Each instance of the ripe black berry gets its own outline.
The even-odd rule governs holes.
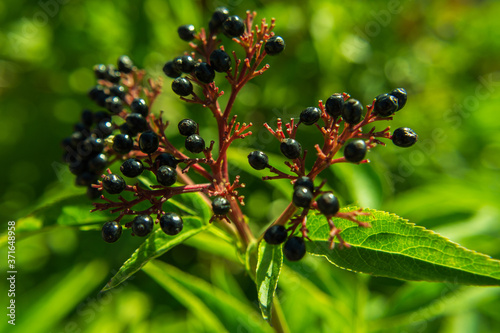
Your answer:
[[[215,76],[215,72],[213,68],[208,64],[204,62],[200,63],[197,63],[194,67],[194,74],[197,79],[201,82],[207,84],[214,81]]]
[[[407,93],[405,89],[403,88],[396,88],[389,94],[397,98],[398,102],[398,106],[397,111],[403,108],[405,105],[407,101]]]
[[[131,59],[126,55],[123,55],[119,57],[117,62],[118,68],[119,71],[124,73],[127,74],[131,72],[133,68],[133,63]]]
[[[149,109],[144,99],[140,98],[135,98],[131,103],[130,108],[132,113],[136,113],[140,114],[144,117],[146,117],[148,115]]]
[[[333,216],[339,211],[340,207],[338,199],[334,194],[330,192],[325,192],[327,193],[324,193],[316,199],[317,206],[321,213],[327,216]]]
[[[97,124],[97,125],[93,132],[97,137],[101,138],[105,138],[112,134],[114,127],[110,120],[105,119],[101,121]]]
[[[326,112],[331,116],[335,118],[339,117],[342,113],[342,111],[344,107],[344,99],[342,94],[336,93],[334,94],[333,94],[326,100],[325,107]]]
[[[105,79],[110,82],[115,84],[119,83],[121,78],[121,74],[120,71],[116,70],[114,66],[112,65],[108,65],[107,68],[106,73],[106,77]]]
[[[171,154],[169,153],[161,153],[156,157],[155,162],[154,162],[157,167],[160,167],[166,165],[174,169],[175,169],[179,161]]]
[[[184,56],[176,57],[173,61],[173,63],[176,68],[180,71],[188,74],[192,72],[196,63],[194,59],[189,55],[182,55]]]
[[[118,175],[112,174],[108,174],[103,178],[102,183],[103,188],[110,194],[118,194],[122,192],[125,188],[126,184],[122,177]]]
[[[284,50],[286,45],[284,39],[280,36],[274,36],[270,38],[269,38],[265,44],[264,48],[267,54],[272,56],[280,53]]]
[[[137,113],[130,113],[125,120],[131,131],[139,133],[142,132],[146,131],[148,129],[148,125],[147,121],[141,114]]]
[[[137,159],[131,158],[125,161],[124,161],[120,167],[120,170],[124,176],[132,178],[139,176],[143,172],[144,168],[144,167],[141,161]]]
[[[104,144],[102,139],[94,135],[91,135],[84,140],[81,145],[82,151],[79,148],[79,152],[86,152],[88,155],[97,154],[101,153],[102,152],[104,148]]]
[[[190,41],[194,39],[196,33],[194,25],[190,24],[186,24],[188,25],[183,25],[179,27],[177,31],[180,38],[185,41]]]
[[[183,227],[183,220],[178,214],[170,212],[163,215],[160,219],[160,226],[163,231],[168,235],[172,235],[170,236],[176,235],[182,231]]]
[[[152,231],[154,226],[154,222],[152,218],[148,215],[137,215],[132,222],[132,230],[135,235],[141,237],[143,237],[147,235]]]
[[[293,187],[295,189],[302,186],[308,188],[312,193],[314,190],[314,184],[312,180],[308,177],[307,176],[303,176],[301,177],[300,177],[294,182]]]
[[[182,96],[186,96],[190,95],[193,91],[193,87],[191,82],[187,79],[183,77],[179,77],[175,79],[174,79],[172,83],[172,90],[178,95]]]
[[[312,192],[309,188],[302,186],[295,188],[294,191],[292,200],[295,206],[299,207],[308,208],[310,205],[313,198],[313,196]]]
[[[108,112],[102,111],[98,111],[93,114],[93,122],[97,124],[102,121],[104,120],[109,121],[111,121],[111,117]]]
[[[264,152],[260,151],[252,151],[248,156],[248,161],[249,163],[252,167],[253,168],[257,170],[261,170],[265,168],[269,165],[268,162],[268,157]]]
[[[99,85],[97,85],[89,90],[88,94],[89,98],[95,102],[98,106],[104,107],[105,105],[105,101],[106,99],[109,95],[105,92],[103,87]]]
[[[351,98],[344,103],[344,106],[341,113],[344,121],[352,125],[358,124],[361,121],[362,117],[363,107],[361,103],[357,100]]]
[[[203,151],[205,147],[205,142],[203,138],[197,134],[193,134],[189,136],[188,136],[185,141],[185,148],[192,153],[199,153]]]
[[[353,163],[357,163],[362,161],[365,157],[367,151],[367,147],[364,141],[360,139],[357,139],[350,142],[345,146],[344,151],[344,156],[346,160]]]
[[[133,146],[133,141],[132,139],[129,135],[125,134],[118,134],[114,136],[113,141],[113,150],[118,153],[121,154],[126,154],[132,150]]]
[[[220,196],[217,196],[212,202],[212,208],[215,215],[224,215],[228,213],[230,209],[230,205],[229,201],[225,198]]]
[[[164,186],[169,186],[174,185],[177,179],[177,174],[175,169],[169,166],[165,165],[164,165],[160,167],[159,167],[156,174],[156,178],[158,183]]]
[[[209,23],[209,29],[211,32],[215,32],[222,27],[223,22],[229,17],[229,12],[227,8],[223,7],[217,7],[215,10]]]
[[[148,154],[154,153],[158,148],[159,146],[159,139],[157,135],[153,132],[151,131],[147,131],[142,133],[139,139],[139,147],[142,152]]]
[[[106,65],[102,64],[98,64],[94,66],[93,69],[96,79],[101,80],[106,78],[106,69],[107,71]]]
[[[244,33],[245,29],[245,25],[243,21],[238,16],[232,15],[234,16],[230,16],[223,22],[222,26],[225,34],[230,37],[238,37],[242,35]]]
[[[124,100],[126,93],[125,89],[123,86],[119,85],[113,85],[110,89],[110,94],[111,96],[115,96],[121,99],[122,100]]]
[[[297,261],[303,258],[306,252],[306,247],[304,239],[300,237],[290,237],[285,243],[283,249],[283,253],[288,260],[291,261]]]
[[[288,235],[287,232],[286,228],[282,225],[274,225],[267,229],[264,235],[264,240],[269,244],[275,245],[283,243],[286,239]]]
[[[173,62],[174,61],[169,61],[167,62],[166,62],[163,68],[163,71],[165,75],[171,78],[176,78],[182,75],[182,72],[176,68],[176,67]]]
[[[198,125],[194,120],[190,119],[184,119],[179,122],[178,127],[179,133],[184,136],[189,136],[195,134],[198,130]]]
[[[220,72],[227,72],[231,67],[232,62],[230,57],[229,54],[224,51],[220,49],[217,49],[212,52],[210,56],[210,64],[215,71]]]
[[[289,138],[287,138],[282,141],[280,145],[280,149],[283,155],[289,159],[295,159],[300,157],[302,153],[302,149],[300,143],[293,139]]]
[[[321,111],[319,108],[315,107],[308,107],[302,111],[300,115],[300,121],[305,124],[307,125],[311,125],[317,122],[321,116]]]
[[[106,168],[108,160],[106,155],[104,154],[99,154],[97,155],[92,157],[88,162],[88,170],[96,174],[101,172]]]
[[[113,243],[117,241],[120,237],[122,233],[122,227],[119,222],[113,221],[109,221],[104,224],[102,228],[102,232],[101,232],[103,240],[108,243]]]
[[[418,135],[410,128],[405,127],[403,128],[398,128],[393,132],[392,139],[393,143],[397,146],[402,147],[409,147],[413,145],[417,142],[418,138]]]
[[[93,119],[93,115],[92,111],[86,109],[82,111],[81,116],[81,120],[84,125],[88,128],[92,126],[94,121]]]
[[[374,114],[379,115],[383,117],[388,117],[392,115],[393,113],[397,111],[398,107],[398,99],[395,97],[391,95],[387,94],[382,94],[378,96],[377,96],[375,101],[373,110]]]
[[[122,124],[121,124],[119,128],[121,133],[123,134],[127,134],[131,137],[135,137],[138,133],[137,131],[131,129],[127,123],[126,122]]]

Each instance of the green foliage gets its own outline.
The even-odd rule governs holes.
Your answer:
[[[275,290],[277,286],[283,260],[283,254],[281,246],[271,245],[267,244],[265,241],[261,241],[259,245],[258,262],[256,272],[256,283],[258,294],[260,310],[261,309],[264,319],[270,320],[272,304],[275,294]]]

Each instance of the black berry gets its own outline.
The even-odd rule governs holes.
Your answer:
[[[357,100],[351,98],[344,103],[344,106],[341,113],[342,115],[343,120],[347,123],[353,125],[357,124],[361,121],[362,117],[363,107],[361,103]]]
[[[302,148],[300,144],[300,143],[295,140],[290,138],[287,138],[282,141],[280,145],[280,149],[283,155],[289,159],[295,159],[300,157],[302,153]]]
[[[210,64],[215,71],[220,72],[227,72],[231,67],[232,62],[230,57],[229,54],[224,51],[220,49],[217,49],[212,52],[210,56]]]
[[[209,23],[209,30],[213,32],[215,32],[221,28],[223,23],[229,16],[229,12],[227,8],[223,7],[217,7],[215,10]]]
[[[164,186],[169,186],[174,185],[177,179],[177,174],[175,169],[169,166],[165,165],[159,167],[156,174],[156,178],[159,184],[163,185]]]
[[[97,155],[92,157],[88,162],[88,170],[94,173],[100,173],[106,168],[108,160],[106,155],[104,154],[99,154]]]
[[[97,137],[101,138],[105,138],[112,134],[114,127],[110,120],[105,119],[101,121],[97,124],[97,125],[93,132]]]
[[[252,151],[248,156],[248,161],[249,163],[252,167],[253,168],[257,170],[261,170],[267,167],[268,165],[268,157],[264,152],[260,151]]]
[[[157,135],[153,132],[151,131],[147,131],[142,133],[139,139],[139,147],[142,152],[148,154],[154,153],[158,148],[159,146],[159,139]]]
[[[224,215],[228,213],[230,209],[230,205],[229,201],[225,198],[220,196],[217,196],[212,202],[212,208],[215,215]]]
[[[308,188],[312,193],[314,190],[314,184],[312,180],[308,177],[307,176],[303,176],[301,177],[300,177],[294,182],[293,187],[295,189],[302,186]]]
[[[179,27],[177,31],[180,38],[185,41],[190,41],[194,39],[196,33],[194,25],[190,24],[186,24],[188,25],[183,25]]]
[[[101,191],[100,191],[96,188],[92,187],[92,184],[87,187],[86,195],[90,200],[94,200],[100,198],[101,196]]]
[[[81,116],[81,120],[84,125],[88,128],[92,126],[94,121],[93,117],[93,112],[89,110],[86,109],[82,111]]]
[[[173,61],[173,63],[176,68],[182,72],[187,74],[191,73],[194,69],[196,63],[194,59],[189,55],[182,55],[184,56],[176,57]]]
[[[193,134],[189,136],[188,136],[185,141],[185,148],[192,153],[199,153],[203,151],[205,147],[205,142],[203,138],[199,135],[197,134]]]
[[[407,93],[405,89],[403,88],[396,88],[389,94],[397,98],[398,102],[398,106],[397,111],[403,108],[405,105],[407,101]]]
[[[275,245],[283,243],[287,238],[288,234],[286,228],[282,225],[274,225],[267,229],[264,235],[264,240],[269,244]]]
[[[398,99],[395,97],[391,95],[387,94],[382,94],[376,97],[373,110],[374,114],[379,115],[383,117],[388,117],[392,115],[393,113],[397,111],[398,107]]]
[[[344,99],[342,94],[336,93],[334,94],[333,94],[326,100],[325,105],[325,109],[328,114],[333,117],[336,118],[340,116],[344,107]]]
[[[321,116],[321,111],[319,108],[315,107],[308,107],[302,111],[300,115],[300,121],[305,124],[307,125],[311,125],[317,122]]]
[[[135,98],[132,102],[130,106],[131,112],[140,114],[144,117],[148,116],[149,108],[144,99],[140,98]]]
[[[403,127],[402,128],[398,128],[393,132],[392,139],[393,143],[397,146],[402,147],[409,147],[413,145],[417,142],[418,138],[418,136],[411,128]]]
[[[124,176],[132,178],[139,176],[143,172],[144,168],[144,167],[141,161],[137,159],[131,158],[123,162],[121,166],[120,165],[120,170]]]
[[[207,84],[214,81],[215,76],[215,72],[213,68],[208,64],[204,62],[200,63],[197,63],[194,67],[194,74],[197,79],[201,82]]]
[[[174,79],[172,83],[172,90],[178,95],[182,96],[186,96],[190,95],[193,91],[193,87],[191,82],[187,79],[183,77],[179,77],[175,79]]]
[[[269,38],[265,44],[264,48],[267,54],[272,56],[280,53],[284,50],[286,45],[284,39],[280,36],[274,36],[270,38]]]
[[[230,37],[238,37],[242,35],[244,33],[245,29],[245,25],[243,21],[238,16],[232,15],[234,16],[230,16],[223,22],[222,26],[225,34]]]
[[[122,102],[120,98],[116,96],[110,96],[106,98],[105,102],[105,106],[107,110],[114,114],[116,114],[120,113],[123,109],[123,107]]]
[[[93,114],[93,122],[97,124],[102,121],[104,120],[107,121],[111,121],[111,117],[108,112],[102,111],[98,111]]]
[[[131,129],[129,125],[126,122],[119,126],[119,128],[121,133],[123,134],[127,134],[131,137],[135,137],[138,133],[137,131]]]
[[[117,62],[118,68],[119,71],[124,73],[127,74],[131,72],[133,68],[133,63],[131,59],[126,55],[123,55],[119,57]]]
[[[133,141],[132,139],[129,135],[125,134],[118,134],[114,136],[113,141],[113,150],[118,153],[121,154],[126,154],[130,152],[133,147]]]
[[[169,61],[167,62],[166,62],[163,68],[163,71],[165,75],[171,78],[176,78],[182,75],[182,72],[176,68],[173,61]]]
[[[178,129],[180,134],[184,136],[189,136],[195,134],[198,130],[198,125],[194,120],[190,119],[182,119],[178,124]]]
[[[137,215],[132,222],[132,230],[135,235],[141,237],[143,237],[147,235],[152,231],[154,226],[154,222],[152,218],[148,215]]]
[[[300,186],[296,188],[295,187],[292,200],[295,206],[299,207],[308,208],[310,205],[313,198],[313,196],[312,192],[309,188],[302,186]]]
[[[121,85],[113,85],[110,89],[110,94],[111,96],[115,96],[121,99],[122,100],[124,100],[126,93],[125,88]]]
[[[169,153],[161,153],[155,158],[155,162],[154,162],[157,167],[160,167],[166,165],[170,167],[175,169],[179,161],[171,154]]]
[[[88,171],[85,171],[80,174],[78,174],[76,180],[75,179],[75,184],[78,186],[88,186],[97,181],[97,177],[95,174]]]
[[[105,105],[105,101],[106,99],[109,95],[105,92],[103,87],[98,85],[90,89],[88,93],[89,98],[95,102],[98,106],[104,107]]]
[[[353,163],[357,163],[362,161],[365,157],[367,151],[367,147],[364,141],[360,139],[357,139],[350,142],[345,146],[344,151],[344,156],[346,160]]]
[[[112,174],[108,174],[103,178],[102,183],[103,188],[110,194],[118,194],[122,192],[125,188],[126,184],[122,177],[118,175]]]
[[[333,216],[339,211],[340,207],[338,199],[334,194],[330,192],[325,192],[327,193],[324,193],[316,199],[317,206],[321,213],[327,216]]]
[[[102,64],[98,64],[94,66],[93,69],[96,79],[101,80],[106,78],[106,69],[107,71],[106,65]]]
[[[104,224],[102,228],[102,232],[101,232],[103,240],[108,243],[113,243],[117,241],[121,236],[122,232],[122,227],[119,222],[113,221],[109,221]]]
[[[139,133],[142,132],[146,131],[148,128],[148,124],[146,118],[144,118],[141,114],[137,113],[130,113],[125,120],[131,131]]]
[[[102,152],[104,148],[104,144],[102,139],[94,135],[92,135],[88,137],[82,142],[82,149],[89,155],[94,154],[98,154]]]
[[[176,235],[182,231],[183,227],[183,220],[178,214],[170,212],[160,217],[160,226],[163,231],[164,232],[168,235],[172,235],[170,236]]]
[[[303,258],[306,253],[306,247],[304,239],[300,237],[290,237],[285,243],[283,247],[283,253],[288,260],[291,261],[297,261]]]
[[[112,65],[108,65],[107,68],[106,73],[106,77],[105,79],[110,82],[116,84],[120,82],[121,76],[121,72],[115,69],[116,68]]]

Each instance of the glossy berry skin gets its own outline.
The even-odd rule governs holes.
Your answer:
[[[98,64],[94,66],[93,69],[96,79],[101,80],[106,78],[106,69],[107,71],[106,65],[102,64]]]
[[[147,116],[149,112],[149,108],[144,99],[140,98],[135,98],[131,103],[130,108],[132,113],[136,113],[140,114],[144,117],[146,117]]]
[[[344,99],[342,94],[336,93],[334,94],[333,94],[326,100],[325,105],[325,109],[326,113],[327,113],[334,118],[341,116],[343,108],[344,108]]]
[[[124,176],[131,178],[137,177],[137,176],[141,175],[144,169],[144,167],[141,161],[137,159],[133,158],[130,158],[123,162],[121,166],[120,165],[120,170]]]
[[[192,153],[199,153],[203,151],[205,147],[205,142],[203,138],[197,134],[193,134],[189,136],[188,136],[185,141],[185,148]]]
[[[245,29],[245,25],[243,21],[240,17],[233,15],[234,16],[230,16],[223,22],[222,27],[225,34],[230,37],[238,37],[242,35],[244,33]]]
[[[402,147],[409,147],[413,145],[417,142],[418,138],[418,136],[411,128],[403,127],[402,128],[398,128],[393,132],[392,139],[393,143],[397,146]]]
[[[108,65],[107,68],[106,72],[106,76],[105,80],[110,81],[108,82],[114,83],[116,84],[120,82],[121,76],[121,75],[120,71],[116,70],[114,66],[112,65]]]
[[[217,7],[215,10],[209,23],[209,30],[213,32],[215,32],[221,28],[223,23],[229,16],[229,12],[227,8],[223,7]]]
[[[225,198],[220,196],[217,196],[212,202],[212,208],[215,215],[224,215],[228,213],[230,209],[230,205],[229,201]]]
[[[113,150],[118,153],[121,154],[125,154],[130,152],[133,147],[133,141],[129,135],[125,134],[118,134],[114,136],[113,141]]]
[[[177,174],[175,169],[169,166],[165,165],[164,165],[160,167],[159,167],[156,174],[156,178],[158,183],[164,186],[171,186],[176,183],[177,178]]]
[[[93,132],[97,137],[101,138],[105,138],[112,134],[114,128],[112,122],[106,119],[105,119],[98,123],[96,127],[93,131]]]
[[[183,222],[182,218],[178,214],[171,212],[170,212],[160,217],[160,226],[163,232],[164,232],[168,235],[169,235],[173,236],[178,234],[182,231],[183,227]]]
[[[292,261],[297,261],[303,258],[306,253],[306,247],[304,239],[300,237],[294,237],[296,236],[289,238],[285,243],[283,247],[283,253],[287,260]]]
[[[361,139],[357,139],[350,142],[345,146],[344,151],[344,156],[347,161],[354,163],[358,163],[362,161],[365,157],[367,151],[367,147],[365,142]]]
[[[269,164],[268,163],[268,157],[264,152],[260,151],[252,151],[248,156],[248,161],[252,168],[259,170],[265,169]]]
[[[118,194],[122,192],[125,188],[126,184],[122,177],[118,175],[114,174],[108,174],[103,178],[102,183],[103,189],[110,194]]]
[[[154,162],[157,167],[160,167],[165,165],[175,169],[178,163],[178,161],[172,154],[168,153],[161,153],[156,157]]]
[[[269,38],[265,44],[264,48],[267,54],[273,56],[279,54],[285,49],[286,45],[284,39],[280,36],[271,36],[273,37]]]
[[[98,154],[102,152],[104,148],[104,144],[102,139],[94,135],[92,135],[88,137],[83,141],[81,146],[78,146],[78,150],[81,156],[83,152],[84,152],[90,155],[94,154]]]
[[[97,124],[102,121],[111,121],[111,117],[108,112],[102,111],[98,111],[93,114],[93,121],[96,125]]]
[[[403,88],[397,88],[390,92],[389,94],[397,98],[398,102],[398,107],[396,111],[397,111],[403,108],[405,105],[407,101],[407,93],[405,89]]]
[[[317,205],[320,212],[326,216],[329,217],[334,215],[339,211],[340,207],[338,199],[334,194],[330,192],[326,192],[319,196],[316,200]]]
[[[314,190],[314,184],[312,180],[309,177],[305,176],[301,176],[303,177],[299,177],[294,183],[293,186],[294,190],[299,187],[305,187],[309,189],[312,193]]]
[[[139,139],[139,147],[142,152],[148,154],[154,153],[158,148],[159,146],[159,139],[157,135],[153,132],[151,131],[147,131],[142,133]]]
[[[193,87],[191,82],[187,79],[183,77],[177,77],[172,83],[172,89],[177,95],[182,96],[186,96],[190,95],[193,91]]]
[[[88,170],[96,174],[100,173],[106,168],[108,160],[107,156],[104,154],[99,154],[97,155],[92,157],[88,162]]]
[[[284,156],[288,158],[289,159],[295,159],[300,157],[302,153],[302,149],[300,143],[295,140],[290,138],[286,138],[281,142],[280,146],[280,150]]]
[[[320,119],[321,115],[321,111],[319,108],[315,107],[308,107],[302,111],[300,115],[300,121],[306,125],[312,125],[318,121]]]
[[[194,74],[197,79],[201,82],[207,84],[213,82],[215,77],[215,72],[213,68],[208,64],[204,62],[200,63],[197,63],[194,67]]]
[[[287,239],[288,235],[286,228],[282,225],[274,225],[267,229],[264,235],[264,240],[269,244],[273,245],[277,245],[283,243]]]
[[[126,134],[133,138],[134,137],[139,133],[136,131],[131,129],[129,125],[125,122],[126,123],[121,124],[119,128],[121,133],[124,134]]]
[[[173,61],[167,61],[163,67],[163,71],[165,75],[171,78],[177,78],[182,75],[182,71],[178,70]]]
[[[309,188],[302,186],[300,186],[296,188],[295,187],[292,200],[295,206],[300,207],[307,208],[309,207],[311,203],[313,198],[313,194],[311,190]]]
[[[122,233],[122,227],[119,222],[113,221],[109,221],[104,224],[102,228],[101,233],[103,240],[108,243],[113,243],[117,241],[121,237]]]
[[[358,124],[361,120],[362,119],[363,107],[361,103],[357,100],[351,98],[344,103],[344,106],[341,113],[342,115],[342,119],[347,123],[353,125]]]
[[[133,67],[133,63],[131,59],[126,55],[123,55],[119,57],[117,62],[118,68],[119,71],[126,74],[132,72]]]
[[[195,60],[189,55],[182,55],[184,56],[176,57],[173,61],[173,63],[176,68],[180,71],[187,74],[191,73],[193,71],[196,64]]]
[[[148,125],[147,121],[141,114],[137,113],[130,113],[125,120],[131,131],[139,133],[142,132],[146,131],[148,129]]]
[[[391,95],[387,94],[382,94],[378,96],[377,96],[374,103],[373,113],[377,115],[379,115],[383,117],[388,117],[392,115],[393,113],[397,111],[398,107],[398,99],[395,97]]]
[[[183,136],[189,136],[195,134],[198,130],[198,125],[194,120],[190,119],[183,119],[178,123],[178,127],[179,133]]]
[[[121,85],[115,85],[110,88],[110,95],[113,96],[120,98],[122,100],[124,100],[126,93],[126,92],[125,88]]]
[[[186,24],[188,25],[183,25],[179,27],[177,31],[180,38],[185,41],[190,41],[194,39],[196,32],[194,25],[190,24]]]
[[[97,85],[89,90],[88,94],[89,98],[95,102],[98,106],[104,107],[106,98],[110,96],[105,92],[103,87],[99,85]]]
[[[220,49],[217,49],[212,52],[210,56],[210,64],[215,71],[218,72],[227,72],[231,67],[232,63],[231,58],[228,53]]]
[[[143,237],[147,235],[153,230],[154,226],[154,222],[152,218],[148,215],[137,215],[132,222],[132,230],[135,235],[141,237]]]

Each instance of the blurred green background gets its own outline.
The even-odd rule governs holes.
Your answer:
[[[0,3],[0,153],[2,157],[0,184],[0,215],[2,221],[16,220],[32,211],[47,191],[74,190],[71,177],[62,163],[59,142],[69,135],[83,108],[98,110],[85,95],[94,82],[92,66],[98,63],[115,63],[119,55],[127,54],[152,77],[162,76],[163,63],[186,50],[188,45],[177,37],[176,27],[188,23],[206,27],[212,11],[219,5],[242,17],[247,9],[257,10],[258,17],[277,18],[276,33],[284,37],[288,46],[282,55],[266,59],[272,69],[246,86],[234,107],[241,120],[254,123],[254,135],[234,146],[232,175],[241,174],[248,187],[240,192],[248,197],[245,211],[257,233],[278,215],[291,199],[280,182],[265,183],[247,171],[243,157],[256,148],[277,154],[270,163],[283,169],[278,145],[261,126],[265,121],[274,125],[277,117],[297,117],[302,109],[335,92],[347,92],[367,105],[378,94],[403,86],[408,92],[408,103],[391,123],[379,123],[376,128],[409,126],[419,134],[419,142],[411,149],[378,146],[369,153],[371,165],[339,165],[323,174],[344,203],[390,211],[442,234],[468,248],[500,258],[500,116],[500,3],[496,1],[303,1],[133,1],[116,3],[90,0],[42,1],[5,0]],[[141,272],[122,289],[106,299],[96,293],[141,242],[129,236],[114,247],[103,243],[98,232],[53,226],[40,232],[18,234],[18,328],[33,332],[94,332],[200,331],[197,315]],[[357,275],[334,268],[320,258],[309,258],[284,270],[278,291],[292,332],[312,331],[337,332],[500,332],[499,289],[473,288],[443,284],[413,283]],[[161,259],[244,300],[255,310],[256,293],[248,275],[228,258],[215,255],[192,243],[170,251]],[[217,137],[210,114],[180,101],[169,89],[170,79],[164,78],[165,88],[153,111],[164,110],[173,125],[188,115],[202,124],[201,133],[207,140]],[[313,128],[300,130],[298,137],[309,151],[320,137]],[[2,332],[13,330],[3,321],[0,325]],[[227,50],[237,46],[224,38]],[[242,326],[240,331],[253,331],[252,325]],[[220,75],[216,81],[226,88]]]

